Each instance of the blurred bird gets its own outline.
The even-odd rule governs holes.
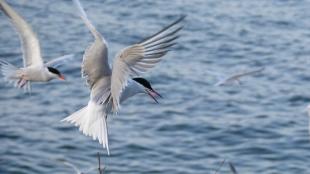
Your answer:
[[[208,72],[212,75],[216,75],[220,80],[214,85],[216,86],[220,86],[236,84],[240,85],[241,83],[240,79],[243,77],[256,74],[263,71],[264,69],[265,68],[261,68],[259,69],[250,71],[239,73],[234,74],[227,77],[223,77],[223,76],[210,71]]]
[[[103,36],[100,34],[89,20],[83,8],[78,0],[72,0],[79,10],[80,16],[92,34],[95,40],[86,50],[83,57],[82,70],[82,77],[85,77],[91,91],[90,95],[90,99],[87,106],[74,113],[63,120],[71,123],[78,127],[85,135],[90,136],[94,139],[98,139],[100,144],[102,144],[109,154],[108,140],[107,117],[111,111],[116,112],[119,110],[121,102],[139,93],[146,93],[157,102],[156,97],[162,97],[151,86],[151,84],[145,79],[137,76],[146,72],[157,64],[175,43],[174,41],[179,37],[177,34],[182,28],[178,24],[183,20],[185,16],[183,16],[163,29],[139,43],[130,46],[120,51],[114,60],[113,66],[112,70],[108,62],[108,50],[107,43]]]
[[[13,83],[15,87],[22,88],[30,92],[31,88],[30,82],[45,82],[49,81],[53,79],[59,79],[64,80],[64,77],[58,69],[56,69],[58,66],[73,58],[73,54],[63,56],[48,62],[44,64],[41,54],[40,46],[39,41],[35,34],[32,30],[29,24],[16,12],[4,1],[6,0],[0,0],[0,10],[6,15],[10,18],[11,22],[18,33],[20,38],[23,52],[23,58],[24,68],[18,68],[11,64],[3,60],[0,60],[0,70],[6,81]]]
[[[64,160],[63,164],[73,169],[76,173],[77,174],[86,174],[91,172],[97,169],[98,169],[98,167],[93,167],[88,169],[83,172],[79,169],[73,164],[69,162],[65,161]],[[104,167],[102,166],[99,168],[102,169],[103,171]]]

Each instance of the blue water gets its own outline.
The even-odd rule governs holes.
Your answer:
[[[145,76],[164,97],[157,105],[144,95],[136,96],[123,104],[121,112],[109,120],[111,157],[107,155],[97,141],[83,135],[73,126],[59,121],[88,103],[89,89],[80,77],[80,65],[83,51],[93,39],[88,31],[77,15],[71,1],[12,0],[8,2],[31,23],[40,40],[45,61],[69,53],[77,54],[75,60],[61,68],[68,80],[64,82],[55,80],[47,84],[33,84],[33,92],[31,96],[0,82],[0,173],[32,174],[53,173],[61,174],[73,172],[58,160],[64,159],[77,165],[81,168],[87,168],[97,164],[96,153],[101,152],[107,173],[133,173],[155,173],[204,174],[213,172],[224,159],[233,162],[239,173],[290,174],[296,173],[300,174],[309,173],[310,161],[310,145],[308,131],[308,118],[304,109],[310,101],[309,81],[310,77],[310,2],[305,0],[221,0],[174,0],[168,1],[162,0],[152,1],[82,0],[89,17],[109,42],[111,59],[122,48],[139,41],[157,31],[183,14],[187,16],[179,43],[156,68]],[[4,15],[0,12],[0,57],[16,65],[22,66],[19,38]],[[243,79],[242,86],[213,87],[215,80],[207,70],[223,73],[231,73],[260,67],[266,67],[263,73]],[[228,166],[224,165],[219,173],[230,173]]]

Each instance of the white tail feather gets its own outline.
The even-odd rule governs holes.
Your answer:
[[[96,104],[95,102],[90,101],[87,106],[77,111],[71,115],[62,120],[70,123],[75,125],[75,126],[79,127],[79,129],[84,135],[92,137],[94,140],[98,139],[99,143],[103,145],[103,148],[106,148],[109,155],[108,136],[107,119],[107,115],[104,109],[103,105]]]
[[[15,87],[20,88],[24,88],[24,91],[26,91],[30,92],[31,90],[31,85],[29,81],[26,81],[26,80],[21,83],[21,81],[18,77],[18,73],[19,69],[13,65],[3,60],[0,60],[0,71],[1,73],[4,78],[4,80],[10,84],[11,84]],[[21,85],[22,84],[24,85]]]
[[[3,60],[0,60],[0,71],[2,75],[3,76],[5,81],[17,88],[24,88],[24,91],[30,93],[31,91],[31,85],[30,81],[24,80],[19,78],[18,75],[20,73],[18,68],[11,64]]]
[[[18,68],[11,64],[3,60],[0,60],[0,69],[1,73],[3,76],[5,81],[11,82],[12,81],[16,79],[11,79],[15,76],[17,69],[18,71]]]

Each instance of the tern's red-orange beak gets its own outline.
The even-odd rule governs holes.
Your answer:
[[[59,78],[61,80],[65,80],[65,77],[62,75],[60,75]]]

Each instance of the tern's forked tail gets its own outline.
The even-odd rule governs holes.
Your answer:
[[[9,84],[13,84],[15,87],[20,88],[24,88],[25,91],[30,92],[31,92],[31,86],[30,82],[22,78],[19,78],[20,71],[18,68],[11,64],[3,60],[0,60],[0,71],[5,81],[9,83]]]
[[[18,68],[11,64],[3,60],[0,60],[0,69],[1,73],[3,76],[5,81],[12,81],[13,77],[15,76],[16,72],[18,69]]]
[[[107,119],[107,115],[104,110],[104,107],[92,101],[89,101],[88,105],[62,120],[70,123],[75,125],[75,126],[79,127],[79,129],[84,135],[92,137],[94,141],[95,140],[98,139],[99,143],[103,145],[103,148],[106,148],[109,155],[108,136]]]

